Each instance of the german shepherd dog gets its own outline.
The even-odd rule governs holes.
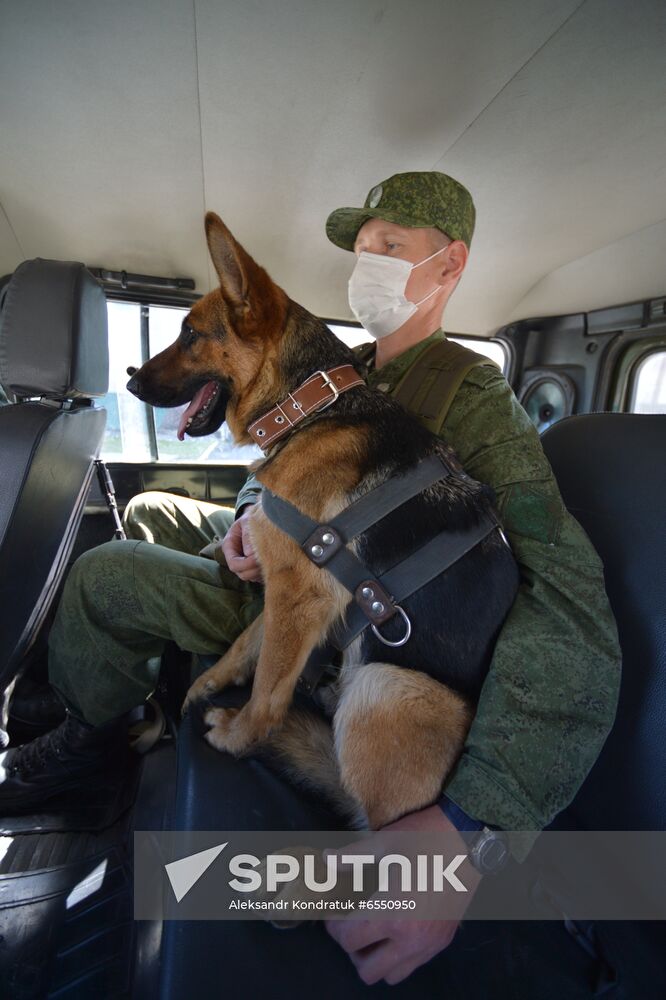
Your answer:
[[[327,796],[354,826],[376,829],[435,802],[461,753],[498,633],[515,596],[519,578],[515,560],[498,530],[401,604],[413,623],[413,636],[401,647],[387,647],[367,628],[346,649],[338,677],[325,691],[325,714],[292,705],[296,684],[312,650],[324,642],[331,627],[344,616],[351,595],[329,571],[313,564],[296,542],[269,520],[258,501],[248,522],[265,583],[265,610],[237,639],[227,653],[191,686],[184,706],[206,700],[226,687],[253,681],[250,699],[242,708],[206,708],[207,741],[219,750],[242,755],[268,748],[281,759],[292,778]],[[144,401],[162,408],[190,403],[178,435],[200,436],[213,432],[226,420],[237,444],[252,443],[247,427],[296,390],[313,372],[349,363],[360,371],[358,358],[317,318],[289,298],[251,258],[215,213],[206,215],[206,240],[221,286],[193,305],[175,342],[133,374],[127,387]],[[332,405],[313,413],[271,448],[254,468],[260,483],[319,523],[326,523],[353,501],[391,477],[407,475],[425,456],[440,455],[455,472],[425,490],[367,530],[353,543],[357,555],[378,575],[443,531],[467,527],[493,506],[492,490],[465,476],[451,449],[404,411],[400,404],[363,384],[340,395]]]

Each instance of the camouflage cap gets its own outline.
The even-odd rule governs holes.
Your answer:
[[[342,208],[330,213],[326,223],[326,232],[329,239],[339,247],[352,251],[360,227],[370,218],[377,218],[408,227],[436,227],[454,240],[458,239],[470,245],[475,223],[475,207],[469,191],[455,179],[445,174],[433,172],[411,172],[396,174],[372,188],[367,197],[363,208]]]

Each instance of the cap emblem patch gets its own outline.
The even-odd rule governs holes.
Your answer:
[[[381,200],[383,192],[383,188],[382,185],[376,185],[371,191],[369,195],[368,202],[368,207],[372,209],[376,208]]]

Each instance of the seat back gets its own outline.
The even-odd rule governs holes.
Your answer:
[[[666,741],[664,737],[666,713],[666,416],[607,413],[571,417],[560,421],[545,433],[541,441],[556,475],[566,505],[586,531],[604,564],[607,595],[617,622],[623,657],[621,692],[615,724],[598,759],[573,802],[556,820],[557,827],[605,830],[666,829]]]
[[[93,397],[105,395],[108,385],[108,350],[106,302],[103,289],[81,263],[35,260],[21,264],[3,291],[4,300],[0,317],[0,383],[17,401],[0,407],[0,691],[4,691],[14,678],[24,656],[36,638],[63,575],[79,525],[106,423],[106,411],[93,406]]]

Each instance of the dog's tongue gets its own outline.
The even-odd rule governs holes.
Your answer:
[[[177,436],[178,440],[183,441],[188,420],[195,415],[202,406],[207,392],[214,383],[208,382],[198,391],[187,408],[182,414],[177,432]]]

